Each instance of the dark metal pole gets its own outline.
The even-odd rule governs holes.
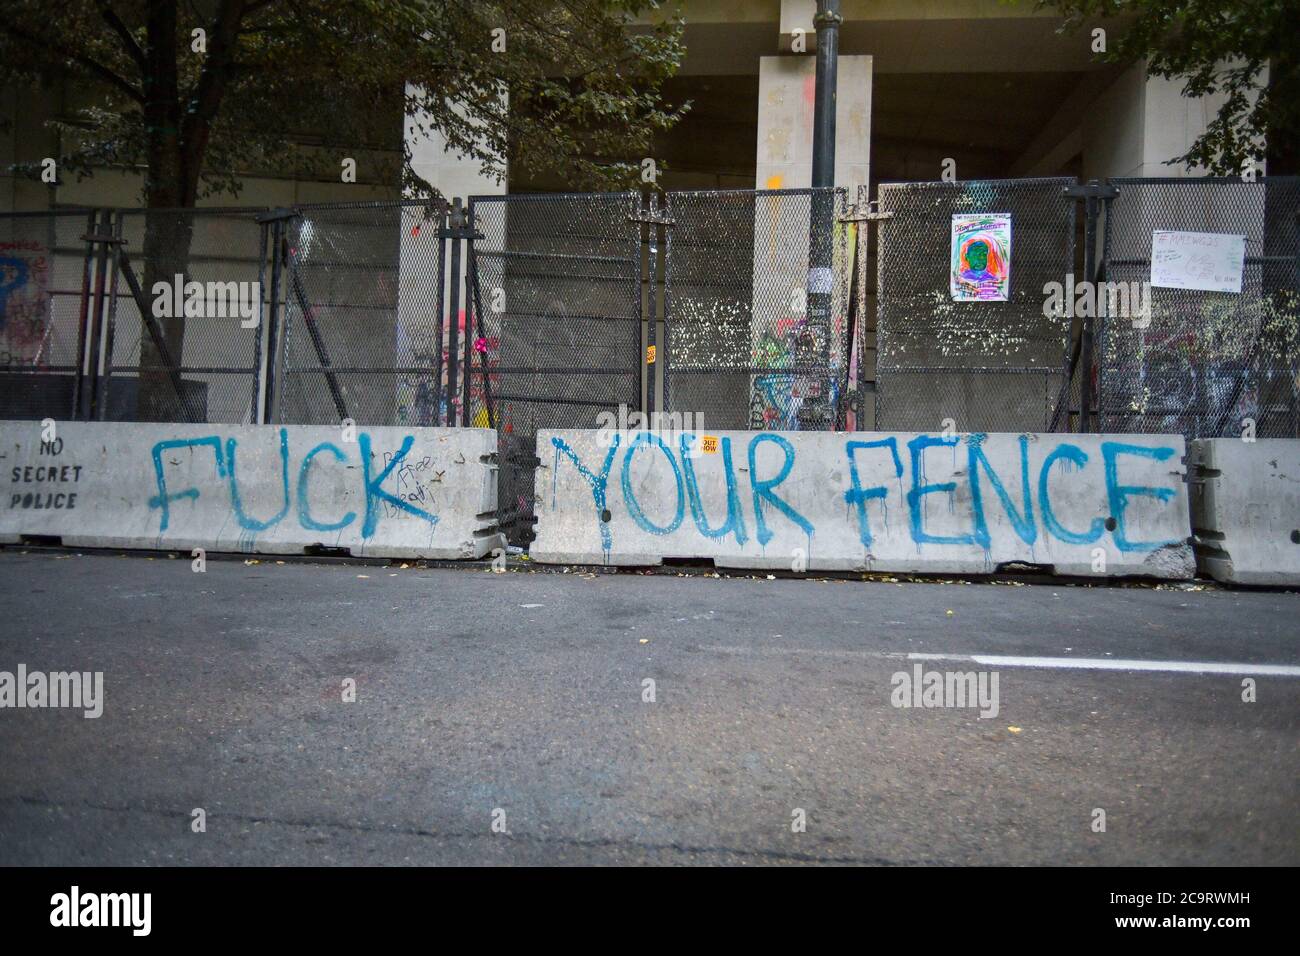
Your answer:
[[[812,173],[812,184],[814,188],[834,186],[838,41],[838,31],[842,19],[839,0],[818,0],[818,9],[814,19],[817,36]]]
[[[267,340],[265,367],[264,412],[261,423],[265,424],[274,422],[276,413],[277,388],[280,384],[276,378],[277,364],[280,358],[281,296],[282,270],[285,220],[281,218],[270,223],[271,267],[271,286],[269,296],[269,313],[266,332]]]
[[[110,246],[112,237],[112,211],[105,209],[94,232],[97,238],[96,273],[91,310],[91,318],[87,326],[86,380],[80,395],[81,406],[78,410],[78,420],[89,421],[94,419],[94,406],[98,391],[100,347]]]
[[[266,329],[266,295],[265,274],[266,257],[269,244],[269,233],[273,227],[269,222],[259,222],[258,311],[258,321],[254,335],[253,373],[252,374],[250,423],[255,424],[265,424],[264,413],[260,392],[263,375],[261,366],[263,357],[262,339]]]
[[[462,404],[461,423],[462,427],[470,427],[471,401],[475,311],[472,290],[472,270],[474,266],[473,241],[467,237],[465,243],[465,258],[466,276],[464,306],[465,321],[463,345]],[[473,225],[472,201],[467,209],[466,220],[467,229]]]
[[[104,367],[104,374],[99,378],[96,402],[96,416],[99,421],[107,421],[112,372],[114,360],[116,313],[118,297],[118,277],[124,224],[122,214],[119,212],[108,217],[116,221],[112,229],[113,237],[112,249],[109,264],[109,283],[106,325],[104,334],[102,363]]]
[[[444,371],[445,365],[444,334],[446,271],[447,213],[445,200],[438,198],[436,202],[438,248],[437,257],[436,302],[436,325],[434,345],[433,404],[433,426],[442,426],[444,422],[442,412]]]
[[[490,381],[490,370],[487,352],[487,339],[475,246],[471,240],[468,247],[468,272],[471,279],[471,288],[466,294],[472,296],[477,333],[484,343],[484,347],[479,351],[482,376],[482,387],[489,428],[496,429],[496,419],[493,406]],[[473,222],[472,203],[471,204],[471,222]]]
[[[657,336],[656,263],[658,252],[657,237],[657,227],[653,220],[655,209],[653,193],[643,194],[643,214],[647,217],[646,232],[647,242],[645,258],[647,282],[647,303],[648,309],[646,331],[647,348],[645,362],[647,380],[645,414],[652,417],[656,410],[656,386]]]
[[[818,0],[818,8],[814,19],[817,35],[812,171],[811,183],[809,268],[806,293],[807,311],[806,332],[810,349],[809,357],[817,366],[810,371],[820,382],[817,395],[805,395],[799,414],[800,430],[834,428],[834,413],[827,405],[827,397],[833,387],[830,375],[830,338],[832,325],[834,205],[838,32],[841,21],[839,0]]]
[[[449,324],[449,342],[447,350],[448,376],[446,396],[448,405],[446,424],[454,428],[457,419],[455,404],[458,392],[459,334],[460,308],[461,258],[460,230],[464,227],[464,212],[458,196],[453,201],[450,217],[451,244],[449,302],[448,316]]]
[[[84,386],[85,352],[89,334],[91,287],[96,247],[95,239],[98,210],[91,210],[88,214],[86,233],[82,238],[87,243],[84,255],[76,356],[76,370],[74,374],[70,420],[80,419],[81,395]]]

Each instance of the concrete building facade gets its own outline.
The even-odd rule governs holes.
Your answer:
[[[1060,14],[1025,3],[990,0],[843,0],[837,121],[837,184],[847,187],[879,182],[939,179],[947,169],[959,179],[1070,174],[1082,177],[1197,174],[1167,162],[1187,149],[1217,111],[1217,98],[1186,99],[1178,82],[1146,77],[1143,63],[1121,67],[1100,62],[1095,51],[1122,23],[1101,21],[1076,32],[1062,33]],[[807,185],[810,150],[816,0],[683,0],[686,57],[665,90],[672,101],[693,103],[686,119],[654,145],[664,188],[768,188]],[[269,170],[248,170],[237,205],[278,205],[298,202],[397,198],[398,189],[390,171],[406,138],[418,172],[447,195],[572,189],[563,177],[512,169],[504,183],[487,178],[435,139],[416,138],[408,124],[383,144],[326,146],[360,156],[356,184]],[[108,169],[83,182],[68,176],[53,187],[14,177],[6,167],[56,153],[58,144],[42,121],[62,114],[67,102],[59,94],[0,93],[0,107],[13,124],[0,133],[0,212],[74,205],[135,205],[139,199],[137,171]]]

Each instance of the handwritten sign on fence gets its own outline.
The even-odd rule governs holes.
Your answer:
[[[1155,230],[1152,235],[1151,286],[1156,287],[1235,293],[1241,293],[1245,253],[1245,235]]]

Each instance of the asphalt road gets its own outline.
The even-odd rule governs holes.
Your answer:
[[[1300,864],[1300,678],[1266,670],[1300,665],[1300,593],[1112,587],[819,581],[451,570],[211,560],[201,575],[184,559],[9,552],[0,553],[0,671],[103,671],[104,713],[96,720],[69,709],[0,709],[0,864],[476,864],[481,863]],[[982,671],[999,677],[999,709],[892,707],[892,674],[923,669]],[[1243,673],[1097,670],[1116,660],[1238,663]],[[1244,702],[1242,681],[1257,669],[1255,702]],[[192,832],[193,809],[205,810],[206,832]],[[342,701],[344,679],[356,680],[356,702]],[[806,831],[792,832],[795,809],[805,811]],[[654,680],[655,702],[642,701],[644,679]],[[508,832],[492,831],[497,809]]]

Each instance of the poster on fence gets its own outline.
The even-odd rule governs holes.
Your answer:
[[[49,343],[48,251],[43,244],[33,241],[0,242],[0,367],[19,366],[38,366],[50,362]]]
[[[1158,287],[1241,294],[1246,239],[1244,235],[1156,230],[1152,233],[1151,286]]]
[[[953,214],[952,219],[952,231],[950,273],[950,290],[953,301],[1009,301],[1011,240],[1011,215],[999,213],[995,214]]]

